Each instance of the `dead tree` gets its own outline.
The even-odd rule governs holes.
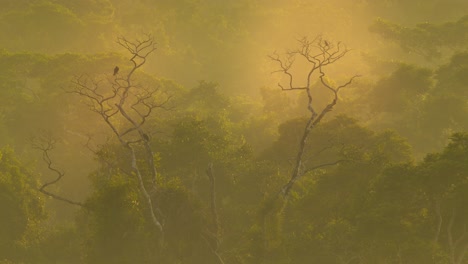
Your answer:
[[[283,74],[286,79],[286,84],[278,83],[282,91],[294,91],[303,92],[307,98],[307,105],[308,117],[301,136],[297,153],[293,161],[294,164],[291,175],[287,183],[280,189],[278,193],[265,201],[264,206],[261,212],[262,217],[261,219],[263,247],[260,253],[263,263],[269,263],[282,248],[281,230],[284,214],[290,192],[297,180],[304,175],[314,170],[335,165],[346,160],[337,160],[311,166],[306,166],[304,161],[307,149],[307,144],[311,131],[318,125],[328,112],[332,111],[338,100],[338,95],[341,89],[350,85],[357,76],[352,77],[342,85],[334,86],[326,80],[327,76],[325,69],[345,56],[349,51],[343,44],[339,42],[335,44],[324,40],[319,36],[310,42],[306,37],[298,40],[299,44],[297,49],[289,51],[282,55],[275,53],[268,57],[278,65],[279,69],[274,72]],[[318,85],[330,92],[332,99],[321,109],[317,109],[319,108],[312,92],[312,87],[316,88]],[[306,65],[306,69],[305,76],[298,76],[293,66],[297,67],[301,59]],[[334,146],[328,146],[323,150],[317,150],[314,152],[319,153]],[[304,85],[296,85],[301,81]]]
[[[65,175],[65,173],[54,165],[53,161],[49,153],[55,148],[56,141],[49,133],[41,132],[38,136],[33,138],[31,144],[33,148],[42,152],[42,158],[44,162],[47,166],[47,169],[57,176],[54,179],[43,184],[42,184],[38,191],[54,199],[73,205],[77,206],[86,207],[83,203],[75,201],[52,192],[46,189],[48,187],[57,184]]]
[[[136,84],[134,80],[136,71],[145,64],[149,55],[156,50],[156,45],[152,36],[148,35],[142,40],[130,41],[122,37],[118,38],[117,43],[131,54],[130,60],[131,64],[126,74],[123,66],[117,75],[107,75],[100,79],[94,76],[77,76],[73,81],[74,86],[71,92],[84,98],[90,110],[98,114],[122,146],[130,155],[131,172],[127,173],[138,180],[140,192],[146,203],[148,212],[154,225],[163,237],[164,231],[162,215],[156,202],[150,193],[150,187],[154,193],[158,190],[157,182],[158,172],[154,163],[154,154],[149,141],[151,133],[145,130],[145,125],[150,117],[158,109],[165,109],[171,97],[158,87],[146,87]],[[143,159],[146,163],[145,167],[149,168],[149,175],[139,162],[137,149],[144,149]],[[151,180],[151,187],[144,181],[148,176]]]
[[[281,73],[287,78],[287,85],[277,84],[284,91],[296,91],[303,92],[308,99],[307,108],[309,115],[299,143],[299,148],[294,162],[294,166],[289,180],[282,188],[280,192],[284,198],[287,198],[295,182],[303,175],[309,171],[323,167],[335,165],[342,161],[342,160],[316,166],[312,168],[305,168],[303,161],[310,132],[317,126],[327,113],[331,111],[337,103],[340,90],[351,84],[358,75],[351,77],[348,81],[341,85],[335,86],[327,82],[325,69],[345,56],[349,50],[340,42],[334,44],[325,40],[320,35],[310,42],[306,37],[298,40],[299,44],[297,50],[288,51],[283,57],[275,53],[269,57],[280,66],[277,72]],[[331,93],[333,99],[322,109],[317,109],[311,89],[317,77],[320,85]],[[297,58],[303,59],[307,63],[308,67],[304,77],[298,77],[292,72],[292,68],[297,61]],[[306,84],[300,86],[295,85],[298,80]]]

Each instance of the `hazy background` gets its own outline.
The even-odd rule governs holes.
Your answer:
[[[24,89],[23,96],[29,97],[24,103],[14,105],[20,113],[10,116],[2,144],[11,144],[21,152],[28,148],[28,141],[39,129],[53,130],[55,135],[61,137],[65,144],[58,147],[57,163],[73,167],[63,186],[68,193],[77,198],[86,197],[86,191],[81,188],[84,177],[93,166],[92,155],[82,146],[87,134],[99,134],[95,129],[98,125],[88,115],[85,121],[73,120],[71,113],[81,106],[59,104],[67,95],[63,94],[73,76],[85,73],[93,73],[93,69],[86,65],[86,58],[80,58],[78,62],[73,57],[97,54],[126,54],[115,41],[120,35],[132,40],[151,33],[157,43],[158,49],[143,70],[159,78],[169,79],[189,89],[197,86],[199,81],[205,80],[219,84],[219,89],[224,93],[237,96],[243,95],[252,96],[252,100],[260,100],[260,88],[275,89],[282,76],[271,73],[277,69],[268,56],[275,52],[283,52],[296,46],[296,40],[306,36],[312,39],[318,35],[333,42],[342,41],[351,51],[332,71],[333,78],[346,78],[356,74],[362,75],[360,87],[354,87],[342,93],[344,100],[352,101],[360,98],[367,100],[366,95],[372,89],[370,84],[383,77],[389,76],[399,63],[413,63],[431,70],[449,61],[450,56],[461,47],[445,47],[440,55],[425,57],[397,42],[406,35],[385,38],[370,29],[381,19],[410,29],[419,24],[430,23],[441,24],[456,21],[468,13],[468,2],[462,0],[402,1],[361,1],[247,0],[233,1],[199,0],[158,1],[144,0],[89,0],[71,1],[64,0],[44,1],[0,0],[0,44],[3,54],[19,53],[50,58],[59,58],[55,62],[32,67],[14,66],[4,57],[2,68],[3,75],[14,74],[16,89]],[[369,118],[368,107],[368,106],[344,106],[339,110],[378,128],[394,128],[394,125],[382,125],[378,117]],[[54,75],[56,87],[42,87],[41,78],[52,75],[52,71],[60,72],[60,80]],[[53,102],[36,102],[41,93],[57,95]],[[109,62],[107,69],[110,74],[116,62],[111,55],[99,55]],[[422,155],[432,148],[419,150],[416,146],[417,155]],[[426,146],[441,146],[435,142],[425,142]],[[62,106],[71,109],[57,112]],[[103,71],[101,64],[94,72]],[[72,65],[67,64],[67,58],[74,61]],[[78,64],[80,68],[70,68]]]
[[[276,50],[281,51],[294,45],[295,39],[305,36],[313,37],[319,34],[332,41],[341,41],[353,50],[342,69],[351,69],[365,76],[369,75],[367,71],[369,65],[363,62],[363,55],[376,56],[380,59],[390,59],[409,62],[424,62],[417,55],[399,50],[396,44],[369,31],[369,27],[379,18],[408,27],[423,23],[441,23],[455,21],[467,13],[468,4],[463,0],[439,1],[278,1],[142,1],[20,1],[2,0],[2,31],[1,47],[12,52],[29,51],[49,54],[70,53],[83,53],[122,52],[115,42],[117,36],[135,37],[145,33],[153,34],[158,43],[158,50],[155,57],[146,68],[147,72],[162,77],[172,79],[188,87],[194,86],[200,80],[216,81],[226,91],[238,93],[256,93],[259,87],[274,85],[274,78],[269,74],[273,70],[266,56]]]
[[[304,101],[298,94],[281,92],[277,83],[285,80],[281,74],[273,74],[278,66],[267,57],[275,52],[282,53],[297,46],[297,40],[305,36],[311,39],[319,35],[333,44],[340,41],[351,51],[340,62],[330,68],[329,75],[337,83],[357,74],[362,75],[355,84],[342,92],[340,104],[327,118],[331,119],[343,114],[356,119],[364,126],[375,131],[393,130],[410,143],[412,160],[419,161],[428,153],[439,151],[447,144],[449,134],[468,129],[467,77],[468,63],[468,1],[464,0],[323,0],[239,0],[233,1],[203,0],[0,0],[0,141],[0,146],[11,146],[27,167],[36,168],[44,181],[51,175],[41,160],[40,153],[31,148],[31,138],[45,131],[57,138],[58,144],[53,153],[54,162],[67,173],[57,190],[76,200],[85,200],[93,191],[88,175],[99,167],[95,156],[85,145],[90,136],[93,140],[88,147],[96,148],[105,143],[109,132],[100,119],[90,113],[80,99],[66,93],[74,77],[84,74],[109,75],[118,64],[124,72],[129,67],[128,55],[116,42],[118,37],[137,39],[151,33],[157,43],[157,49],[143,69],[145,80],[164,82],[164,86],[176,96],[180,93],[191,99],[190,91],[204,83],[212,83],[220,94],[231,99],[226,111],[233,111],[239,120],[255,120],[242,126],[243,138],[258,156],[271,149],[282,133],[278,126],[305,114]],[[75,209],[55,201],[49,201],[55,221],[70,220],[77,214]],[[293,71],[298,75],[305,72],[300,63]],[[318,98],[328,98],[318,92]],[[166,134],[165,127],[157,131]]]

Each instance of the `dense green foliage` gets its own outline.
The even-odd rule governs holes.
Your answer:
[[[37,187],[37,181],[25,167],[15,156],[12,150],[8,148],[3,148],[0,152],[0,207],[2,214],[1,220],[0,243],[0,252],[2,259],[6,259],[14,261],[21,261],[23,260],[34,261],[34,250],[43,235],[43,231],[41,227],[41,222],[45,219],[46,215],[44,208],[44,198],[35,190]]]
[[[309,0],[170,1],[142,0],[3,0],[0,6],[0,264],[81,263],[97,264],[134,263],[246,264],[323,263],[339,264],[388,263],[468,264],[468,48],[468,2],[453,0],[376,1]],[[319,35],[331,43],[340,38],[353,50],[339,63],[331,63],[327,82],[334,85],[356,73],[362,76],[341,90],[337,104],[310,132],[299,168],[303,173],[286,197],[280,193],[290,179],[308,116],[306,95],[278,89],[277,82],[287,80],[269,73],[278,69],[265,59],[266,55],[289,46],[300,35]],[[103,119],[92,100],[101,97],[77,92],[80,83],[108,95],[123,89],[126,76],[131,76],[133,95],[118,94],[116,98],[128,101],[120,105],[114,102],[100,105],[105,109],[124,107],[133,113],[129,116],[112,114]],[[115,44],[116,36],[122,36],[135,43],[148,37],[141,32],[149,32],[157,44],[142,68],[135,68],[125,47]],[[331,97],[313,74],[311,84],[315,108],[326,105]],[[44,134],[50,134],[54,145],[49,150],[34,144]],[[127,120],[142,116],[144,122],[132,128]],[[303,65],[297,62],[291,71],[294,76],[300,76]],[[122,143],[122,136],[130,136],[130,144]],[[147,116],[141,115],[149,106],[154,108]],[[110,130],[109,119],[117,125]],[[161,222],[161,230],[155,223],[154,218]],[[117,64],[120,73],[112,75]]]

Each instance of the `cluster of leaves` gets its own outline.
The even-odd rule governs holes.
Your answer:
[[[151,128],[151,146],[156,150],[155,163],[161,175],[158,179],[160,190],[153,194],[164,218],[166,244],[161,245],[148,216],[136,179],[124,174],[131,169],[125,151],[114,141],[103,141],[95,153],[101,165],[91,176],[93,190],[86,200],[85,207],[72,225],[56,228],[46,232],[34,228],[45,225],[42,204],[33,183],[20,185],[36,203],[34,211],[28,208],[32,206],[24,197],[15,212],[25,212],[5,219],[19,225],[16,234],[2,236],[4,243],[17,248],[3,252],[1,258],[29,262],[27,256],[36,260],[96,263],[165,261],[170,262],[217,263],[212,244],[219,244],[219,254],[229,263],[329,262],[338,263],[347,261],[378,262],[399,259],[415,263],[439,262],[460,257],[462,252],[453,249],[453,243],[465,244],[456,234],[463,232],[466,171],[466,134],[455,134],[443,153],[430,155],[421,163],[413,163],[409,144],[392,131],[375,132],[361,124],[358,120],[339,114],[315,128],[307,144],[308,153],[304,160],[304,167],[312,169],[306,173],[292,193],[288,206],[280,209],[280,214],[263,223],[267,206],[283,207],[283,203],[269,204],[270,199],[287,180],[304,124],[304,118],[290,118],[301,113],[297,107],[303,102],[285,98],[266,89],[262,91],[262,101],[258,102],[223,95],[216,84],[203,82],[193,89],[186,90],[170,82],[139,74],[140,85],[156,85],[174,93],[174,108],[159,113],[146,124]],[[426,69],[404,65],[390,76],[379,81],[373,93],[376,111],[393,111],[392,105],[404,110],[413,103],[408,97],[419,97],[423,94],[438,96],[451,92],[438,87],[443,84],[459,93],[463,93],[464,82],[461,66],[466,64],[460,56],[439,69],[436,76],[441,81],[434,84],[431,80],[433,73]],[[71,77],[71,65],[106,75],[112,74],[112,67],[102,67],[118,63],[119,57],[45,56],[4,54],[3,61],[25,61],[21,67],[27,71],[20,74],[12,72],[3,79],[17,82],[20,77],[37,79],[36,92],[53,107],[63,107],[56,98],[58,91],[51,88],[67,81],[54,78],[58,74]],[[205,171],[210,163],[214,164],[220,229],[215,230],[210,211],[210,183]],[[15,169],[18,176],[5,178],[5,188],[16,186],[11,180],[31,180],[30,175]],[[4,114],[25,110],[6,100]],[[14,160],[4,158],[12,155],[1,152],[6,168],[21,167]],[[64,115],[80,120],[78,108]],[[24,191],[12,189],[6,193],[23,197]],[[382,92],[391,103],[377,103]],[[342,160],[334,166],[313,169],[321,164],[333,163]],[[19,83],[20,91],[27,91],[28,85]],[[56,123],[69,124],[58,115]],[[4,202],[5,210],[13,210],[10,203]],[[445,130],[448,124],[442,123],[435,126]],[[395,87],[401,89],[393,93],[389,91]],[[280,110],[274,105],[285,105]],[[10,96],[19,96],[12,90]],[[43,71],[37,75],[34,69]],[[40,236],[35,240],[30,235]]]
[[[85,51],[81,49],[85,46],[88,52],[91,48],[95,51],[99,50],[98,47],[104,43],[104,36],[109,35],[113,29],[112,18],[114,14],[114,9],[110,2],[106,0],[98,1],[82,1],[78,2],[68,1],[56,1],[37,0],[33,1],[7,1],[3,5],[9,4],[0,14],[0,27],[4,35],[1,42],[2,46],[11,50],[20,51],[29,50],[37,52],[44,52],[48,53],[78,51]],[[94,38],[96,29],[103,38]]]
[[[359,98],[349,103],[349,109],[353,108],[353,104],[361,106],[360,111],[361,115],[369,116],[368,122],[373,127],[379,129],[394,129],[407,138],[413,147],[417,156],[421,157],[426,153],[439,149],[447,143],[448,136],[455,131],[462,131],[468,129],[468,122],[466,118],[468,111],[466,104],[468,97],[466,89],[468,83],[464,74],[468,62],[466,53],[458,53],[452,57],[450,61],[434,70],[410,64],[403,63],[396,66],[396,69],[386,76],[367,86],[367,91]]]
[[[153,208],[164,224],[164,243],[154,228],[126,152],[114,138],[96,138],[98,147],[92,148],[99,165],[90,175],[91,189],[79,185],[89,172],[78,162],[70,167],[79,177],[61,193],[73,189],[86,190],[91,194],[80,196],[86,202],[76,218],[58,227],[47,222],[44,198],[37,190],[37,178],[7,148],[0,151],[0,208],[2,212],[0,240],[0,263],[221,263],[343,263],[463,263],[468,246],[466,224],[467,218],[468,134],[452,132],[468,130],[467,85],[468,54],[464,53],[467,20],[465,16],[456,22],[437,25],[425,24],[410,28],[379,19],[371,29],[384,37],[397,42],[405,49],[434,59],[448,48],[456,51],[447,62],[432,69],[400,63],[368,85],[361,83],[367,91],[354,99],[344,102],[311,132],[302,165],[305,173],[296,184],[288,201],[272,199],[288,179],[304,126],[303,101],[266,88],[262,88],[259,99],[226,96],[216,84],[202,81],[195,88],[187,90],[173,82],[140,72],[134,75],[140,87],[157,87],[173,95],[173,107],[150,117],[145,124],[149,131],[148,142],[155,151],[153,159],[158,171],[158,190],[150,193],[157,207]],[[86,52],[93,51],[115,27],[115,22],[131,27],[154,22],[146,12],[159,14],[164,25],[155,25],[164,44],[178,42],[179,57],[198,63],[217,65],[237,55],[213,46],[206,46],[205,39],[234,46],[236,37],[243,35],[240,10],[251,10],[246,1],[239,1],[237,11],[225,16],[205,12],[212,6],[223,15],[232,6],[217,4],[212,1],[139,1],[136,6],[154,5],[146,10],[126,8],[136,1],[39,1],[7,1],[9,9],[0,13],[0,26],[8,37],[2,38],[1,45],[13,50],[26,49],[44,52],[87,48]],[[69,149],[61,153],[63,159],[80,160],[77,141],[82,140],[86,131],[102,135],[102,122],[89,116],[78,98],[64,95],[73,75],[97,75],[108,81],[116,64],[122,73],[128,70],[124,60],[117,54],[79,55],[75,54],[43,55],[0,51],[1,120],[0,125],[1,145],[10,144],[24,153],[24,140],[33,129],[46,127],[62,138]],[[216,191],[217,217],[213,217],[212,196]],[[206,58],[193,51],[215,50]],[[422,161],[413,161],[410,143]],[[206,171],[211,167],[216,180],[216,187]],[[144,170],[151,170],[141,158],[138,162]],[[178,31],[177,36],[168,36],[166,31]],[[363,122],[343,114],[356,116],[369,122]],[[18,25],[14,32],[9,30],[11,24]],[[83,43],[91,39],[97,43]]]
[[[449,22],[441,24],[435,24],[429,23],[417,24],[414,28],[404,26],[381,19],[376,20],[370,29],[373,32],[378,34],[386,39],[397,43],[406,51],[418,54],[429,60],[437,60],[443,55],[452,54],[448,51],[458,50],[466,48],[466,43],[468,24],[468,16],[465,16],[454,22]]]
[[[0,209],[2,213],[0,233],[0,259],[16,261],[32,261],[37,257],[32,249],[36,248],[43,234],[43,230],[40,224],[46,217],[46,212],[44,206],[44,198],[35,190],[38,185],[37,179],[31,177],[31,172],[27,170],[23,164],[16,158],[12,150],[8,148],[2,148],[0,152]]]

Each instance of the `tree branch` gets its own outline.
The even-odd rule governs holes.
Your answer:
[[[57,175],[55,179],[51,181],[45,183],[39,188],[37,190],[42,193],[54,199],[62,201],[67,203],[73,205],[84,207],[84,204],[69,199],[53,193],[46,190],[47,187],[53,185],[57,183],[64,177],[65,173],[54,167],[53,162],[50,156],[49,152],[53,150],[55,146],[56,141],[49,135],[43,135],[36,137],[32,139],[32,147],[42,152],[42,160],[46,163],[48,170],[52,171],[53,173]]]
[[[155,98],[160,92],[158,87],[147,88],[134,85],[132,81],[133,74],[146,63],[147,57],[156,50],[156,44],[151,35],[146,35],[143,40],[130,41],[123,37],[117,38],[117,43],[130,53],[132,66],[127,74],[123,76],[119,74],[107,79],[107,84],[100,81],[96,81],[89,77],[85,78],[79,77],[74,81],[75,89],[71,92],[89,100],[88,105],[92,111],[100,115],[103,120],[112,131],[123,147],[129,151],[131,155],[131,164],[133,173],[127,173],[130,175],[135,175],[139,183],[140,191],[147,205],[147,209],[150,215],[153,225],[158,229],[161,234],[162,239],[164,235],[164,230],[162,222],[158,218],[155,212],[159,212],[158,207],[145,186],[145,179],[139,164],[134,144],[139,144],[144,147],[146,164],[150,171],[150,175],[154,192],[157,191],[157,171],[154,162],[154,154],[149,143],[150,138],[144,130],[144,126],[147,120],[156,108],[164,108],[164,105],[169,101],[170,97],[166,96],[159,104]],[[120,126],[124,123],[129,126],[125,129]],[[158,213],[161,217],[163,213]]]
[[[434,243],[437,243],[439,239],[442,226],[442,221],[443,221],[441,212],[440,209],[441,211],[440,205],[441,207],[441,200],[439,199],[437,199],[435,203],[435,210],[437,217],[437,224],[436,233],[433,240]]]
[[[345,83],[335,88],[328,84],[325,80],[325,76],[324,68],[329,65],[334,63],[346,55],[349,50],[340,42],[335,45],[323,40],[321,36],[317,36],[314,40],[310,41],[305,37],[299,40],[299,47],[295,50],[286,53],[286,59],[281,59],[277,52],[268,57],[279,65],[279,70],[277,71],[286,75],[288,82],[287,88],[278,82],[278,86],[284,91],[299,90],[304,90],[308,99],[307,108],[310,114],[305,126],[299,143],[299,147],[294,166],[289,182],[283,186],[280,193],[286,198],[294,184],[304,173],[301,169],[308,139],[311,131],[323,118],[328,112],[332,111],[338,100],[338,94],[341,89],[351,84],[355,78],[359,77],[359,75],[353,76]],[[333,98],[319,113],[315,110],[313,98],[311,90],[312,82],[312,74],[318,70],[319,74],[319,79],[322,85],[333,93]],[[311,65],[305,77],[306,86],[296,86],[293,84],[294,76],[290,70],[296,60],[296,55],[303,58]]]
[[[216,187],[215,178],[213,172],[213,165],[214,164],[210,163],[206,171],[207,176],[210,182],[210,205],[212,220],[214,231],[215,234],[219,234],[219,221],[217,212],[216,201]]]
[[[215,178],[213,172],[213,165],[211,162],[206,170],[206,174],[210,182],[210,204],[211,214],[213,226],[213,233],[214,233],[213,237],[214,243],[210,243],[206,235],[202,235],[203,238],[212,251],[217,258],[220,264],[224,264],[224,262],[218,251],[220,242],[219,241],[219,222],[216,204],[216,189]]]

